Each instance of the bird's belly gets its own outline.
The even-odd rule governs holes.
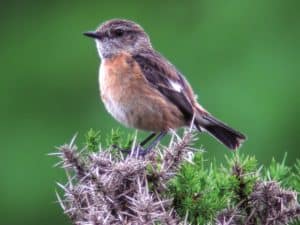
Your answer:
[[[155,104],[156,103],[145,99],[146,96],[140,95],[142,94],[137,95],[133,94],[134,95],[130,95],[122,94],[119,98],[115,98],[116,96],[114,92],[113,96],[105,94],[102,94],[102,99],[107,110],[116,120],[128,127],[131,127],[143,130],[152,131],[160,131],[165,130],[165,123],[163,119],[163,115],[160,111],[159,106]]]
[[[129,127],[131,127],[128,117],[128,108],[123,104],[122,103],[120,99],[115,99],[111,96],[108,94],[101,94],[101,97],[107,111],[119,122]]]
[[[178,108],[168,107],[163,103],[155,99],[151,96],[144,95],[140,93],[134,93],[130,95],[123,94],[120,98],[116,99],[114,97],[103,94],[102,97],[103,101],[108,112],[118,121],[128,127],[136,128],[141,130],[158,132],[163,131],[167,131],[170,129],[175,129],[185,125],[185,123],[180,112],[176,109]]]

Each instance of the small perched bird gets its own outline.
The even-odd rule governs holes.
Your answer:
[[[99,73],[99,80],[101,97],[108,112],[118,121],[126,126],[153,132],[139,145],[143,146],[156,136],[155,140],[143,151],[145,153],[152,149],[169,130],[191,125],[191,122],[200,131],[206,131],[230,149],[237,149],[245,139],[244,135],[228,126],[214,117],[198,103],[190,85],[184,77],[171,63],[152,47],[149,37],[142,27],[131,21],[119,19],[112,19],[101,24],[99,28],[91,32],[85,32],[84,35],[95,39],[98,52],[101,59],[101,63]]]

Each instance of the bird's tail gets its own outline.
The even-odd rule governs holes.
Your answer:
[[[206,115],[202,115],[197,118],[196,116],[195,124],[198,130],[201,131],[206,131],[230,149],[235,150],[240,147],[240,146],[246,138],[243,134],[237,131],[220,121],[209,114],[204,114]]]

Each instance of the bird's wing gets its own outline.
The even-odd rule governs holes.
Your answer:
[[[178,108],[183,114],[187,121],[189,121],[192,119],[194,111],[192,102],[194,101],[192,91],[189,85],[181,74],[177,71],[175,67],[160,55],[158,53],[152,52],[145,52],[138,54],[134,55],[133,57],[138,64],[142,71],[145,78],[150,84],[154,88],[158,90],[163,96],[171,102],[178,107]]]

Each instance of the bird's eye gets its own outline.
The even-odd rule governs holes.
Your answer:
[[[123,36],[124,32],[124,30],[120,29],[116,29],[114,33],[115,33],[115,36],[119,37]]]

